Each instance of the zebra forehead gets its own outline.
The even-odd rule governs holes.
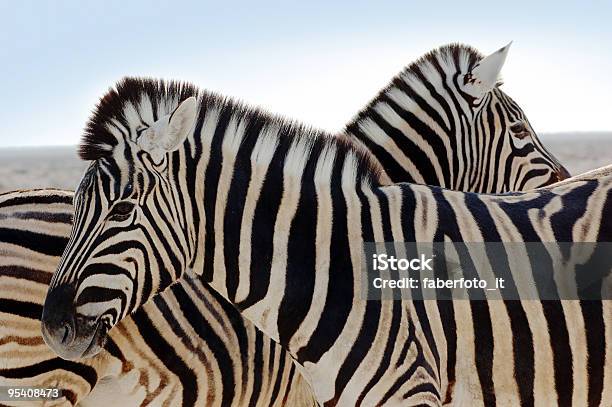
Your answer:
[[[114,201],[120,198],[126,186],[131,185],[134,181],[134,172],[129,168],[120,169],[113,157],[103,158],[91,162],[84,174],[75,192],[75,206],[79,207],[87,202],[83,200],[85,196],[95,195],[102,193],[108,201]]]

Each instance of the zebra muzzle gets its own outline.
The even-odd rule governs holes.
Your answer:
[[[108,330],[105,323],[90,317],[77,315],[74,306],[74,288],[69,285],[61,285],[50,290],[47,295],[41,320],[42,335],[48,346],[59,356],[64,359],[73,360],[93,356],[101,350],[105,342]]]

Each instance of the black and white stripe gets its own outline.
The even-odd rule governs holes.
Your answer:
[[[429,129],[425,130],[421,134],[415,131],[417,127],[413,125],[411,129],[405,133],[406,140],[396,139],[397,129],[393,128],[390,131],[385,125],[378,129],[381,133],[376,136],[377,140],[384,140],[385,137],[389,140],[396,140],[400,148],[396,151],[400,152],[405,150],[405,144],[409,147],[411,143],[430,139],[432,134]],[[438,54],[438,61],[447,64],[448,60],[440,57],[440,55],[447,53],[452,49],[453,49],[455,53],[462,52],[474,56],[478,53],[467,47],[464,46],[460,47],[445,47],[431,54],[428,58]],[[390,174],[395,176],[394,169],[403,162],[400,159],[397,163],[387,157],[377,154],[377,157],[381,163],[383,163]],[[375,111],[379,109],[376,103],[372,103],[363,111],[359,115],[360,121],[362,121],[369,116],[376,115]],[[488,130],[495,135],[500,132],[499,130],[504,124],[498,121],[494,124],[498,127],[492,126],[485,126],[483,129],[485,136]],[[426,57],[417,63],[410,65],[407,71],[417,71],[427,59]],[[428,168],[420,161],[415,161],[417,173],[419,175],[419,171],[426,172]],[[431,178],[427,181],[431,183],[440,183],[444,185],[446,181],[444,178],[438,179]],[[46,209],[47,209],[45,205],[39,204],[36,209],[37,213],[43,214]],[[468,135],[472,135],[474,132],[466,128],[462,134],[465,139]],[[468,167],[473,164],[476,169],[478,161],[472,161],[464,164],[464,167]],[[418,175],[407,175],[403,174],[400,176],[406,176],[408,180],[418,179]],[[518,107],[515,107],[516,111],[510,112],[522,117],[522,113]],[[218,314],[223,315],[225,310],[221,307],[214,311]],[[409,93],[402,95],[404,101],[411,97]],[[54,261],[46,263],[43,268],[46,267],[51,267],[50,264],[55,265]],[[357,126],[356,121],[348,125],[349,130],[352,127]],[[416,96],[415,100],[422,102],[423,100],[421,96]],[[32,229],[32,225],[30,225],[29,230],[36,233],[36,228]],[[552,164],[548,170],[554,172],[554,167]],[[458,142],[464,144],[468,143],[467,139]],[[384,91],[377,99],[383,99]],[[453,66],[460,68],[454,60]],[[490,149],[485,153],[491,155],[492,151]],[[29,379],[26,372],[23,373],[27,376],[21,379]],[[406,116],[407,112],[402,112],[402,116]],[[398,126],[400,130],[405,129],[402,126]],[[450,93],[447,94],[447,99],[452,100],[448,96]],[[546,152],[544,151],[543,157],[546,157]],[[479,110],[485,110],[483,107]],[[531,182],[529,185],[534,186]],[[386,92],[390,92],[388,88]],[[531,136],[535,138],[535,134]],[[496,187],[495,183],[492,187]],[[39,227],[38,223],[35,227]],[[396,82],[398,78],[393,81]],[[445,135],[441,137],[448,137]],[[494,189],[493,192],[497,192]],[[16,237],[13,234],[12,237]]]
[[[110,333],[105,350],[93,358],[76,362],[64,360],[54,355],[44,342],[40,330],[40,318],[45,294],[69,235],[73,211],[72,192],[56,190],[35,190],[0,194],[0,337],[0,386],[60,387],[69,405],[107,405],[110,400],[121,406],[147,405],[154,406],[310,406],[315,404],[311,390],[300,375],[288,354],[266,337],[216,294],[196,278],[188,276],[139,310],[123,319]]]
[[[529,190],[566,178],[570,175],[541,143],[522,110],[500,87],[497,77],[503,65],[509,45],[485,58],[473,48],[463,45],[450,45],[434,50],[410,65],[397,76],[346,127],[346,133],[358,140],[375,156],[393,182],[410,182],[440,186],[461,191],[482,192],[503,192]]]
[[[379,302],[361,300],[361,257],[363,241],[557,241],[609,241],[612,233],[608,219],[611,174],[596,174],[530,193],[506,195],[478,195],[413,184],[381,186],[377,163],[349,143],[181,84],[127,78],[103,98],[89,125],[81,156],[93,161],[76,194],[76,220],[69,243],[50,287],[43,313],[43,333],[56,352],[75,358],[98,350],[105,330],[191,268],[273,340],[278,341],[299,362],[319,401],[328,405],[439,404],[446,403],[547,405],[551,404],[600,405],[609,399],[611,388],[609,355],[610,329],[608,303],[508,302]]]

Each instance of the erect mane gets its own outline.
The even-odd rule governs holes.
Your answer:
[[[197,88],[193,85],[185,82],[168,81],[146,78],[134,78],[128,77],[121,80],[101,98],[88,122],[79,147],[79,156],[84,160],[92,161],[112,155],[113,149],[118,143],[116,134],[119,127],[130,128],[130,122],[135,120],[134,111],[140,117],[152,117],[153,121],[170,113],[185,99],[191,96],[197,96],[201,116],[207,111],[213,109],[230,112],[235,117],[247,120],[252,123],[259,122],[266,126],[277,126],[284,142],[292,143],[302,138],[320,140],[326,145],[337,148],[339,152],[354,153],[358,166],[357,170],[372,180],[380,181],[381,167],[369,154],[346,138],[335,137],[329,133],[281,116],[272,114],[263,109],[248,106],[240,101]]]
[[[86,126],[79,148],[79,156],[84,160],[95,160],[111,155],[113,147],[118,143],[116,137],[109,131],[109,127],[116,127],[112,122],[117,122],[125,127],[129,127],[126,115],[126,108],[130,103],[138,109],[144,100],[149,100],[154,120],[169,113],[183,100],[196,94],[196,89],[193,85],[183,82],[158,80],[147,78],[137,78],[127,77],[121,80],[102,97],[95,108],[91,117]],[[175,102],[173,107],[167,102]]]
[[[478,50],[468,45],[457,43],[452,43],[435,49],[428,52],[417,59],[404,68],[401,72],[392,79],[387,86],[380,91],[350,122],[346,127],[347,131],[356,126],[358,122],[368,115],[371,110],[391,88],[395,87],[408,79],[420,82],[427,82],[428,80],[426,72],[433,66],[443,68],[451,67],[453,71],[468,73],[484,56]]]
[[[421,71],[423,67],[429,64],[435,64],[440,62],[444,62],[447,64],[453,64],[459,70],[461,60],[464,59],[467,63],[467,71],[471,70],[480,60],[484,58],[483,54],[473,47],[465,44],[455,43],[445,45],[430,51],[411,63],[403,70],[401,74],[413,74],[417,76],[421,76]]]

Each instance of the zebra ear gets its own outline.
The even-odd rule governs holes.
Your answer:
[[[183,101],[169,116],[161,118],[147,129],[138,140],[140,147],[151,155],[155,162],[159,162],[167,152],[171,152],[177,149],[183,144],[195,122],[197,111],[197,105],[196,98],[192,96]]]
[[[183,101],[170,116],[168,123],[167,131],[163,138],[163,147],[168,151],[174,151],[185,141],[196,119],[197,107],[196,98],[192,96]]]
[[[493,53],[482,59],[471,71],[466,77],[467,81],[466,87],[473,96],[479,97],[492,90],[496,86],[502,68],[505,62],[512,41],[510,43]]]

